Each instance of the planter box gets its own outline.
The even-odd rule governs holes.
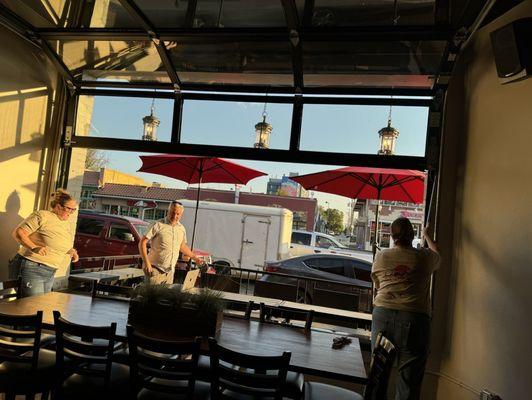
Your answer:
[[[163,302],[146,304],[131,298],[128,319],[128,324],[132,325],[138,332],[149,337],[167,340],[180,340],[198,337],[214,337],[221,328],[223,317],[223,312],[219,312],[211,315],[201,315],[193,305],[176,308],[172,305]]]

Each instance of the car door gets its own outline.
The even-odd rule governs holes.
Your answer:
[[[327,253],[331,252],[330,249],[336,246],[336,244],[328,238],[324,236],[317,234],[316,233],[315,241],[315,245],[314,252],[317,253]]]
[[[326,257],[322,256],[307,260],[307,264],[312,266],[311,268],[320,272],[321,278],[337,282],[339,283],[329,282],[316,282],[312,294],[314,304],[321,306],[353,310],[357,310],[359,302],[358,294],[353,293],[353,286],[340,284],[340,282],[351,283],[352,280],[346,276],[347,271],[345,260],[339,257]]]
[[[350,279],[346,276],[347,272],[345,264],[341,258],[334,257],[315,256],[317,257],[309,257],[303,262],[314,271],[313,277],[326,280],[333,282],[317,282],[315,285],[316,288],[331,290],[346,291],[347,286],[334,283],[335,282],[342,282],[349,283]]]
[[[74,246],[78,252],[80,258],[97,257],[105,255],[104,245],[102,247],[103,240],[103,236],[106,232],[105,228],[106,224],[105,220],[93,217],[94,216],[79,216],[76,227],[76,232]],[[81,260],[77,263],[73,264],[72,269],[89,268],[97,268],[100,263],[96,262],[90,262]]]
[[[312,237],[312,233],[308,232],[292,232],[291,240],[290,249],[289,253],[291,257],[294,257],[313,253],[313,248],[311,242]]]
[[[106,252],[106,256],[121,256],[131,254],[131,245],[135,243],[135,237],[130,226],[124,222],[112,221],[110,224],[105,241],[106,245],[105,248]],[[131,259],[127,259],[125,260],[117,260],[115,265],[133,264]],[[138,254],[138,250],[136,250],[134,254]]]

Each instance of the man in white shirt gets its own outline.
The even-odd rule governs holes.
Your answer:
[[[174,277],[174,271],[180,252],[189,257],[198,264],[202,264],[202,260],[197,257],[187,245],[186,234],[185,227],[179,222],[185,208],[178,201],[174,201],[169,205],[167,217],[153,223],[148,230],[139,243],[139,248],[140,254],[143,260],[143,269],[148,282],[154,284],[172,284]],[[147,245],[150,241],[150,250],[148,254]]]

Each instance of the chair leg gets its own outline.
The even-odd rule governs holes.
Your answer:
[[[25,395],[25,399],[28,400],[35,400],[35,393],[28,393]]]
[[[15,400],[16,395],[14,394],[16,393],[10,392],[6,392],[5,395],[5,400]]]

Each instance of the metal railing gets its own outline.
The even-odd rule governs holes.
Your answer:
[[[303,276],[285,273],[225,266],[208,265],[216,268],[216,274],[202,273],[199,279],[199,287],[208,287],[218,290],[283,300],[362,312],[372,312],[372,292],[371,283],[359,280],[357,284]],[[87,272],[105,271],[130,266],[140,267],[142,258],[138,255],[86,257],[80,259],[83,265],[92,265],[87,268],[71,269],[71,275]],[[183,278],[187,271],[176,269],[176,282]],[[124,260],[131,260],[131,262],[123,263]],[[205,273],[207,268],[202,268]]]

